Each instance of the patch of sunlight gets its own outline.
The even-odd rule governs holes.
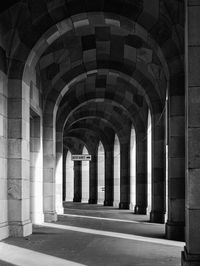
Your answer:
[[[136,241],[149,242],[147,243],[160,244],[170,246],[184,247],[185,243],[183,242],[175,241],[164,239],[152,238],[135,235],[131,234],[127,234],[114,232],[98,230],[85,228],[79,227],[70,226],[57,224],[48,223],[44,223],[43,225],[50,228],[61,229],[73,231],[83,233],[98,235],[109,237],[119,238],[124,239]]]
[[[130,220],[119,219],[109,218],[102,217],[90,216],[83,215],[69,214],[62,214],[62,216],[73,217],[83,218],[90,219],[103,220],[107,221],[122,222],[128,223],[141,224],[145,224],[154,225],[156,224],[152,224],[145,222],[141,222]]]
[[[5,261],[5,262],[13,264],[17,266],[86,266],[83,264],[75,263],[75,262],[48,255],[38,252],[23,248],[0,242],[0,248],[1,260]]]

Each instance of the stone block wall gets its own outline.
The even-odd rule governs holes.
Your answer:
[[[8,210],[7,189],[7,181],[8,183],[7,176],[7,78],[3,71],[1,69],[0,72],[0,186],[1,190],[0,197],[0,238],[1,239],[8,237],[9,232],[8,225]]]

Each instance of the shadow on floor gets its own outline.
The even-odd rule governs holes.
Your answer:
[[[123,221],[119,221],[120,219],[124,220],[133,215],[125,210],[125,216],[118,209],[104,208],[98,207],[92,211],[89,207],[88,212],[84,204],[84,213],[91,217],[96,217],[96,210],[101,210],[101,218],[105,218],[118,219],[118,221],[96,219],[86,217],[74,217],[69,215],[81,215],[83,206],[79,206],[80,212],[76,213],[78,205],[73,209],[71,204],[70,211],[65,208],[66,216],[59,216],[59,221],[48,226],[37,226],[33,228],[33,234],[27,238],[9,238],[0,243],[8,248],[10,256],[1,259],[9,264],[0,263],[0,266],[51,266],[71,266],[75,265],[86,266],[161,266],[179,266],[181,253],[184,247],[167,244],[161,240],[157,243],[143,240],[138,241],[137,239],[131,238],[134,235],[139,235],[147,237],[156,238],[163,236],[164,229],[164,225],[146,224],[138,222],[134,224],[134,220]],[[16,255],[15,264],[11,264],[10,257],[15,258]],[[128,238],[118,237],[121,233],[127,235]],[[90,234],[82,229],[90,230]],[[20,260],[19,253],[21,254],[23,260]],[[71,230],[72,227],[80,231]],[[68,228],[64,230],[61,226]],[[106,231],[109,235],[104,235]],[[98,231],[98,234],[92,233]]]
[[[12,264],[4,261],[2,260],[0,260],[0,266],[18,266],[16,264]]]
[[[149,217],[146,215],[135,215],[132,211],[126,210],[122,210],[111,207],[104,206],[95,204],[93,205],[78,203],[64,202],[64,212],[67,216],[60,215],[58,220],[58,224],[65,224],[65,225],[81,227],[99,230],[115,232],[127,234],[132,234],[140,236],[165,239],[165,226],[162,224],[157,224],[149,223]]]

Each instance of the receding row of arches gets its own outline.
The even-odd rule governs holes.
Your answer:
[[[186,8],[185,1],[149,0],[139,0],[135,1],[119,0],[100,1],[89,0],[51,1],[26,0],[12,2],[0,15],[2,41],[0,59],[1,96],[0,106],[0,146],[0,165],[3,169],[0,181],[4,190],[0,199],[1,216],[0,221],[0,237],[28,235],[32,233],[32,223],[38,223],[56,221],[57,215],[63,213],[63,200],[69,200],[103,204],[123,209],[130,209],[136,213],[149,213],[151,222],[166,223],[166,237],[172,239],[184,239],[185,223],[188,234],[186,247],[189,253],[196,253],[196,248],[191,252],[191,240],[195,238],[190,224],[191,218],[198,222],[197,213],[193,210],[199,210],[198,197],[193,198],[193,191],[186,187],[189,203],[185,199],[185,180],[188,172],[198,180],[192,169],[198,169],[198,135],[194,134],[197,145],[191,144],[185,150],[185,140],[192,139],[189,133],[195,131],[198,124],[196,120],[190,117],[191,111],[187,109],[197,92],[185,94],[185,72],[188,67],[184,65],[185,25],[184,11]],[[93,158],[90,162],[71,162],[71,154],[89,153]],[[191,82],[192,91],[196,89],[199,81],[195,76]],[[185,97],[189,104],[185,106]]]
[[[93,203],[106,204],[105,199],[105,187],[106,183],[105,178],[106,178],[105,169],[105,150],[104,146],[100,140],[97,147],[97,158],[96,162],[97,166],[97,178],[96,187],[90,187],[90,180],[96,177],[92,176],[90,178],[90,161],[81,161],[78,163],[79,171],[75,171],[75,166],[77,169],[77,162],[72,160],[72,153],[70,149],[66,148],[64,157],[65,161],[64,165],[65,169],[63,177],[63,200],[73,202],[79,201],[85,203],[90,203],[90,189],[97,190],[96,199]],[[134,127],[132,124],[130,135],[130,178],[129,194],[130,200],[129,205],[129,209],[136,213],[140,212],[137,207],[137,195],[139,187],[137,185],[137,157],[136,132]],[[152,131],[151,114],[149,110],[148,114],[147,127],[147,152],[146,156],[147,166],[147,179],[145,184],[147,197],[143,201],[147,201],[146,209],[143,213],[151,213],[152,191]],[[110,204],[119,209],[120,203],[120,175],[121,171],[120,164],[120,142],[116,133],[115,136],[113,146],[113,170],[112,187],[112,191],[109,192],[113,194],[113,202]],[[83,146],[81,154],[89,154],[86,146]],[[75,178],[79,180],[79,189],[75,188]],[[78,173],[79,174],[76,178],[74,175]],[[79,195],[75,195],[76,192]],[[91,190],[91,195],[93,192]]]

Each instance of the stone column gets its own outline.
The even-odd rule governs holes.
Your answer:
[[[29,149],[30,137],[29,131],[30,123],[30,98],[29,93],[31,88],[20,80],[9,80],[8,120],[8,189],[8,207],[10,236],[24,237],[32,233],[32,225],[30,219],[30,153]]]
[[[114,198],[113,205],[115,208],[119,208],[120,198],[120,145],[119,140],[117,136],[118,135],[115,135],[114,146],[114,158],[113,162],[114,166],[113,179],[113,188]]]
[[[175,96],[177,95],[170,95],[169,100],[169,131],[168,148],[169,146],[168,155],[168,217],[166,227],[166,235],[168,239],[180,240],[184,240],[185,214],[185,210],[184,206],[185,202],[185,175],[184,171],[185,167],[185,144],[184,115],[184,95]]]
[[[164,223],[165,221],[165,184],[166,186],[165,177],[165,127],[164,129],[165,114],[163,113],[164,114],[158,113],[160,114],[153,115],[152,118],[152,208],[150,214],[150,221],[156,223]]]
[[[73,201],[76,202],[81,202],[82,196],[82,162],[80,161],[74,161],[74,197]]]
[[[63,209],[63,136],[62,132],[57,132],[56,135],[56,163],[55,180],[56,198],[56,213],[59,214],[63,214],[64,210]]]
[[[62,197],[63,201],[65,201],[66,197],[66,160],[67,154],[67,150],[64,146],[63,151],[63,199]]]
[[[128,140],[127,142],[123,143],[121,143],[120,148],[120,164],[121,168],[120,179],[120,201],[119,208],[122,209],[129,209],[130,199],[130,148]]]
[[[179,240],[184,240],[185,220],[185,171],[184,173],[185,165],[185,129],[184,98],[184,74],[179,74],[178,76],[173,78],[170,83],[169,97],[168,102],[168,123],[169,121],[168,130],[168,217],[166,227],[166,236],[168,239]]]
[[[200,65],[200,34],[199,30],[200,24],[200,1],[185,1],[188,3],[187,10],[188,17],[186,29],[186,73],[187,77],[186,82],[186,144],[186,202],[185,206],[186,214],[186,225],[185,236],[186,246],[184,251],[182,254],[182,266],[196,266],[200,265],[200,195],[199,191],[200,185],[200,115],[200,77],[199,73]],[[187,62],[188,64],[188,70],[187,67]]]
[[[142,134],[138,133],[140,134],[136,134],[136,200],[135,213],[138,214],[146,214],[147,208],[147,138],[146,134]]]
[[[1,82],[0,87],[0,185],[1,189],[0,202],[0,240],[8,237],[9,235],[8,220],[8,209],[7,188],[7,82],[7,78],[1,68],[0,73],[0,78]],[[3,63],[3,58],[0,58],[2,61]]]
[[[46,111],[44,115],[43,121],[43,169],[44,191],[44,213],[45,221],[47,222],[56,221],[57,219],[56,206],[56,202],[55,197],[56,199],[55,182],[55,175],[56,157],[56,153],[55,149],[56,147],[55,128],[53,124],[53,114]]]
[[[99,143],[97,154],[97,204],[104,204],[105,200],[105,187],[106,183],[105,182],[106,177],[105,170],[106,172],[105,163],[105,157],[104,148],[102,144],[103,143]]]
[[[42,138],[41,134],[42,130],[41,120],[39,116],[32,112],[31,114],[30,125],[30,177],[31,183],[31,217],[32,223],[38,224],[44,222],[43,205],[43,160],[42,156],[43,152],[42,147]]]
[[[91,159],[89,167],[89,171],[90,183],[89,181],[90,187],[90,191],[89,204],[97,204],[97,154],[92,154],[92,161]]]
[[[105,153],[105,198],[104,205],[107,206],[113,206],[113,151],[109,150],[106,150]]]

